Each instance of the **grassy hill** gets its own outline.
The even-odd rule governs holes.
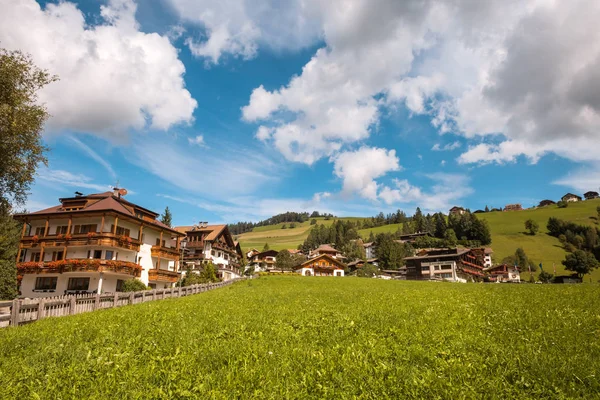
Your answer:
[[[554,205],[532,210],[505,212],[495,212],[476,214],[481,218],[488,221],[492,235],[492,247],[494,251],[494,259],[499,262],[505,257],[514,253],[518,247],[522,247],[530,258],[538,263],[542,262],[545,269],[549,272],[553,272],[552,264],[556,265],[556,269],[559,274],[565,272],[561,263],[566,254],[556,237],[548,236],[546,226],[549,217],[555,217],[581,224],[588,224],[592,225],[598,223],[596,209],[600,204],[600,199],[569,203],[567,208],[561,209]],[[254,248],[261,249],[267,242],[272,249],[280,250],[287,248],[295,248],[305,240],[311,227],[308,221],[292,229],[281,229],[282,224],[259,227],[238,237],[244,249]],[[375,234],[383,232],[396,232],[402,224],[393,224],[370,229],[363,229],[358,232],[363,238],[367,239],[371,231]],[[537,235],[531,236],[525,232],[524,224],[527,219],[532,219],[538,222],[540,229]],[[594,281],[600,280],[600,270],[596,270],[591,277]],[[317,223],[329,225],[334,221],[317,218]],[[361,219],[359,217],[341,219]],[[524,277],[529,278],[526,272]]]
[[[600,285],[457,285],[427,282],[387,281],[369,279],[286,276],[261,278],[238,283],[229,287],[179,299],[172,299],[59,318],[50,318],[21,327],[0,329],[0,384],[3,399],[214,399],[453,398],[597,398],[600,388],[596,371],[600,370],[600,346],[597,312],[600,307]]]

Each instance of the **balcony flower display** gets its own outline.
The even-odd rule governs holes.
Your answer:
[[[68,241],[72,239],[72,235],[68,233],[64,236],[64,238],[67,242]]]
[[[39,237],[38,235],[34,235],[32,238],[32,240],[35,244],[36,243],[39,241]]]
[[[96,237],[96,232],[88,232],[87,235],[88,239],[91,239]]]

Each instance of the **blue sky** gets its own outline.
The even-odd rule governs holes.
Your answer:
[[[595,28],[600,6],[593,0],[560,4],[542,1],[508,7],[503,2],[489,1],[477,7],[443,1],[417,2],[416,6],[390,0],[344,2],[334,1],[293,0],[281,7],[279,2],[160,0],[102,0],[65,2],[22,0],[9,3],[0,19],[0,45],[29,52],[36,63],[61,77],[39,95],[52,115],[44,133],[50,165],[40,168],[26,208],[32,211],[57,204],[57,200],[78,190],[90,194],[117,185],[127,188],[129,200],[161,213],[169,205],[176,223],[256,221],[284,211],[320,210],[343,216],[367,216],[401,209],[411,214],[417,206],[427,211],[445,211],[454,204],[476,209],[517,202],[530,207],[547,198],[556,199],[568,191],[598,190],[600,175],[599,135],[600,119],[600,35]]]

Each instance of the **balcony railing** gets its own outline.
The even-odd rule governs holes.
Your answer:
[[[96,246],[118,247],[135,251],[139,251],[141,242],[137,239],[126,236],[121,236],[106,232],[104,233],[97,233],[65,235],[49,235],[45,237],[27,236],[21,239],[22,248],[35,248],[43,243],[45,247],[83,246],[91,245]]]
[[[68,259],[56,261],[34,262],[25,262],[17,263],[17,267],[19,274],[28,273],[52,273],[75,272],[110,272],[127,274],[138,278],[141,274],[142,268],[140,265],[126,261],[112,260],[90,259],[85,258],[83,259]]]
[[[152,269],[148,271],[149,273],[149,281],[174,283],[178,281],[178,273],[174,271],[165,270],[159,269]]]
[[[180,256],[180,251],[176,248],[167,247],[163,246],[156,245],[151,247],[151,256],[153,257],[157,257],[175,259],[179,256]]]

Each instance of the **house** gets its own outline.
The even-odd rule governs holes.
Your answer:
[[[449,215],[461,215],[467,212],[466,211],[464,208],[456,206],[453,206],[449,211]]]
[[[519,211],[523,210],[521,204],[517,203],[513,204],[508,204],[504,207],[503,211]]]
[[[481,280],[484,276],[483,270],[484,266],[484,249],[455,248],[444,248],[438,249],[422,250],[414,256],[404,258],[407,270],[406,279],[421,280],[449,280],[458,282],[477,281]]]
[[[366,263],[371,264],[377,267],[379,262],[378,258],[371,258],[366,260],[366,261],[361,259],[348,263],[347,266],[351,271],[362,268]]]
[[[323,255],[328,255],[335,259],[338,259],[343,258],[342,254],[336,249],[329,245],[325,244],[323,244],[309,254],[309,258],[312,258]]]
[[[395,240],[395,242],[400,243],[413,243],[415,242],[417,238],[424,237],[432,237],[432,235],[428,232],[416,232],[418,233],[406,234],[402,234],[400,235],[398,240]]]
[[[279,251],[273,250],[268,250],[256,254],[250,259],[248,259],[248,264],[246,268],[249,269],[253,267],[255,272],[262,272],[275,270],[276,257]]]
[[[322,254],[308,260],[296,267],[296,272],[299,272],[303,276],[344,276],[345,265],[339,260],[327,254]]]
[[[505,264],[487,267],[484,270],[488,275],[489,280],[493,282],[511,282],[520,283],[520,273],[518,267]]]
[[[135,278],[155,289],[170,288],[178,281],[180,241],[184,235],[156,220],[159,214],[125,200],[126,190],[115,188],[114,191],[87,195],[77,193],[75,197],[59,198],[60,204],[37,212],[15,214],[14,218],[23,223],[17,258],[18,282],[21,295],[25,297],[36,297],[53,296],[74,293],[107,293],[120,291],[125,280]]]
[[[538,207],[544,207],[549,205],[553,205],[557,203],[551,200],[547,199],[546,200],[542,200],[539,204]]]
[[[259,253],[260,252],[256,249],[254,248],[246,252],[246,256],[247,260],[249,260],[255,255]]]
[[[600,197],[599,193],[594,191],[589,191],[585,193],[584,194],[584,198],[587,200],[595,199]]]
[[[493,251],[491,248],[487,247],[488,248],[484,248],[484,267],[488,267],[486,268],[492,267],[492,257]]]
[[[581,201],[582,199],[581,197],[571,193],[566,193],[561,199],[562,201],[569,202],[574,202]]]
[[[365,256],[367,259],[374,258],[375,256],[375,249],[376,247],[374,242],[370,242],[368,243],[363,243],[363,246],[365,250]]]
[[[240,246],[235,243],[227,225],[209,225],[206,221],[193,226],[181,226],[174,228],[179,232],[185,234],[185,246],[183,263],[186,269],[191,268],[195,271],[201,270],[204,263],[212,262],[217,270],[217,276],[221,279],[225,281],[236,278],[241,277],[240,262],[242,258],[242,252]]]

